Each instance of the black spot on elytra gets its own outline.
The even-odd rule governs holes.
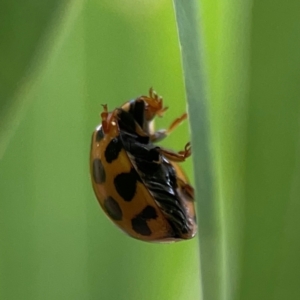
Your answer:
[[[147,220],[151,219],[155,219],[157,218],[157,214],[156,211],[154,207],[148,205],[147,207],[143,209],[143,211],[138,215],[142,218]]]
[[[105,170],[102,163],[100,159],[96,158],[93,162],[93,175],[94,181],[98,184],[104,183],[106,179],[106,175]]]
[[[102,128],[101,126],[97,131],[96,136],[96,142],[99,142],[103,139],[104,135]]]
[[[136,217],[132,219],[132,226],[133,230],[139,234],[146,236],[148,236],[152,233],[147,223],[148,220],[155,219],[157,218],[157,214],[155,208],[151,206],[147,206],[147,207],[143,209],[141,213],[139,213]]]
[[[118,156],[122,148],[122,144],[120,138],[118,137],[114,137],[116,138],[112,139],[106,148],[105,153],[105,158],[108,163],[110,163],[118,158]]]
[[[136,192],[136,189],[137,181],[141,181],[140,180],[139,176],[136,171],[132,168],[130,172],[126,173],[122,173],[117,175],[114,180],[114,184],[116,189],[119,194],[124,200],[128,202],[132,200]]]
[[[142,219],[140,219],[136,217],[137,218],[132,219],[132,227],[135,232],[144,236],[148,236],[152,233],[146,221]]]
[[[106,210],[106,211],[110,217],[114,220],[121,220],[122,218],[122,211],[119,205],[116,200],[111,197],[109,197],[104,200],[104,206]]]

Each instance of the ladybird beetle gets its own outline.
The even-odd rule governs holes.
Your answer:
[[[191,155],[191,146],[188,142],[183,151],[176,152],[154,145],[154,143],[164,138],[188,117],[186,113],[176,119],[167,130],[154,131],[154,116],[162,116],[168,107],[163,107],[163,99],[151,88],[148,96],[141,96],[124,104],[108,113],[107,105],[103,105],[103,111],[101,115],[102,122],[93,133],[90,156],[90,167],[92,183],[95,194],[101,206],[110,219],[125,232],[134,238],[145,241],[164,242],[178,241],[193,238],[197,231],[194,202],[194,190],[189,184],[186,176],[178,164]]]

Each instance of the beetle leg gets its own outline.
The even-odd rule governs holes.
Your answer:
[[[159,148],[159,150],[163,156],[164,156],[171,161],[177,162],[181,162],[183,161],[191,155],[191,145],[189,141],[185,146],[184,150],[182,151],[176,152],[162,148]]]
[[[107,134],[108,130],[108,113],[107,104],[103,104],[105,105],[102,105],[103,109],[103,111],[100,115],[102,120],[102,127],[105,133],[106,132]]]
[[[194,201],[194,188],[189,184],[183,181],[182,179],[178,178],[177,177],[177,181],[178,185],[189,198],[190,199],[192,200],[190,201]]]
[[[166,131],[166,129],[159,130],[150,135],[150,139],[152,142],[156,142],[161,140],[165,138],[167,136],[178,126],[186,119],[187,119],[187,113],[184,113],[184,114],[174,120]]]
[[[188,115],[186,114],[188,113],[184,113],[184,114],[174,120],[169,127],[167,131],[168,135],[169,134],[179,125],[185,120],[186,120]]]
[[[153,88],[154,87],[150,87],[149,92],[149,94],[150,98],[155,99],[159,98],[158,97],[158,94],[156,92]]]
[[[156,116],[162,117],[165,112],[168,108],[169,107],[163,107],[163,98],[156,93],[152,87],[149,90],[149,95],[147,96],[140,96],[139,100],[140,99],[146,102],[147,106],[146,105],[145,112],[146,120],[150,121]]]
[[[101,116],[102,122],[102,126],[104,133],[108,133],[110,130],[112,124],[115,117],[115,110],[111,113],[109,113],[107,108],[107,104],[103,104],[105,105],[102,105],[103,109],[103,111],[100,116]]]
[[[156,115],[160,117],[162,117],[165,112],[168,108],[169,107],[163,107],[163,98],[157,94],[157,93],[152,86],[149,90],[149,94],[148,103],[154,104],[156,107],[155,102],[161,103],[161,105],[160,109],[156,111]]]

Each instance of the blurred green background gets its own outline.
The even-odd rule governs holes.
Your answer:
[[[100,121],[101,104],[107,103],[111,109],[148,91],[151,85],[162,95],[170,108],[164,119],[158,120],[157,127],[166,127],[175,118],[186,110],[184,90],[175,18],[171,1],[63,1],[31,1],[27,2],[2,3],[0,11],[3,16],[0,20],[3,33],[1,45],[1,106],[0,217],[1,222],[0,273],[0,299],[40,299],[99,299],[103,300],[142,299],[199,299],[199,269],[197,239],[180,243],[163,245],[146,243],[129,238],[109,221],[101,210],[92,191],[89,175],[89,150],[92,131]],[[179,151],[189,141],[187,122],[163,143]],[[185,164],[185,169],[192,179],[192,161]]]
[[[177,24],[172,0],[106,0],[42,1],[33,0],[8,2],[0,1],[0,179],[0,299],[17,300],[63,299],[146,300],[164,299],[169,300],[291,300],[300,299],[300,238],[300,145],[299,141],[300,95],[300,1],[292,0],[285,3],[278,0],[248,0],[244,1],[198,0],[185,1],[175,0]],[[164,118],[158,120],[157,127],[163,128],[186,109],[185,92],[186,87],[194,157],[183,165],[197,191],[199,231],[197,239],[180,243],[163,245],[145,243],[129,238],[112,225],[102,212],[93,194],[89,177],[88,162],[91,133],[100,120],[101,104],[106,103],[112,108],[148,91],[150,85],[155,88],[170,108]],[[189,139],[187,122],[164,141],[163,145],[180,150]],[[176,26],[178,26],[182,44],[180,48]]]

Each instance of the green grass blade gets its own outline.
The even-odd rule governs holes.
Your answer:
[[[300,48],[300,21],[299,17],[300,5],[299,1],[292,1],[285,3],[278,1],[237,1],[215,2],[202,0],[202,22],[205,46],[205,60],[207,68],[207,84],[210,112],[212,151],[214,173],[213,201],[220,221],[221,231],[215,230],[215,243],[220,255],[204,256],[203,251],[209,244],[203,236],[200,227],[201,267],[204,299],[251,300],[298,299],[300,295],[299,280],[299,254],[300,244],[298,236],[300,225],[298,216],[300,210],[299,197],[300,164],[299,166],[300,64],[299,56]],[[189,111],[196,112],[198,107],[189,100],[193,98],[194,80],[201,83],[202,78],[190,70],[199,67],[197,54],[192,54],[194,42],[191,33],[199,25],[188,27],[186,23],[193,24],[193,14],[197,9],[191,9],[191,3],[175,1],[180,38],[182,46],[183,63],[189,103]],[[191,113],[191,120],[196,180],[196,186],[199,196],[204,195],[197,184],[198,176],[204,174],[196,162],[202,154],[197,149],[198,135],[206,148],[207,140],[199,130],[195,135],[195,124],[201,124],[200,113],[197,122]],[[208,215],[218,230],[215,214]],[[207,223],[200,219],[199,224],[205,227]],[[199,219],[203,212],[200,204]],[[195,63],[192,66],[188,63],[191,59]]]
[[[213,197],[212,169],[210,131],[208,119],[208,107],[206,90],[204,76],[205,69],[202,63],[199,34],[198,1],[186,1],[174,0],[181,49],[183,69],[191,128],[196,194],[199,230],[200,246],[200,257],[203,299],[218,299],[220,288],[220,268],[219,261],[221,248],[218,227],[218,220],[216,217],[216,209]],[[214,282],[213,286],[210,282]]]

